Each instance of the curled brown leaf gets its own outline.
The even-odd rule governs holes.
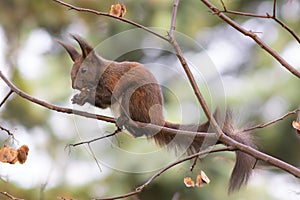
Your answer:
[[[126,13],[126,6],[123,4],[118,4],[120,3],[112,5],[111,4],[110,13],[109,11],[110,15],[111,15],[119,17],[124,17]]]

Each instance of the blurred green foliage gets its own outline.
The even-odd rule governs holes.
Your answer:
[[[68,40],[68,34],[78,32],[92,44],[96,44],[111,36],[135,27],[113,19],[68,9],[50,0],[0,0],[0,27],[3,31],[5,64],[0,67],[20,89],[34,96],[62,106],[70,105],[71,92],[70,73],[71,60],[54,39]],[[227,42],[240,52],[241,62],[224,71],[220,70],[224,81],[226,100],[231,108],[240,112],[242,124],[249,122],[258,123],[269,121],[299,106],[299,79],[282,69],[278,63],[250,40],[241,35],[237,34],[216,16],[212,15],[200,1],[184,0],[179,4],[176,30],[194,39],[208,51],[214,45],[222,49],[215,41]],[[40,134],[48,135],[45,143],[37,139],[35,151],[46,153],[50,156],[52,165],[62,170],[60,180],[53,186],[39,186],[25,187],[8,180],[0,182],[0,189],[23,199],[54,199],[59,196],[67,198],[82,199],[126,193],[143,183],[152,173],[134,174],[111,170],[102,178],[97,178],[83,184],[73,185],[66,181],[67,162],[93,161],[92,157],[81,152],[84,148],[73,150],[67,159],[60,157],[68,153],[62,149],[66,144],[76,142],[80,139],[76,133],[77,126],[83,126],[85,140],[97,137],[101,131],[91,129],[95,125],[74,124],[74,118],[61,114],[55,114],[55,121],[51,111],[33,104],[14,94],[0,110],[1,124],[26,130],[26,134],[34,141],[36,129],[43,130]],[[201,165],[197,166],[195,172],[189,172],[189,163],[182,164],[162,175],[149,186],[138,198],[143,199],[153,199],[153,196],[164,199],[196,199],[276,199],[261,185],[252,185],[231,196],[227,196],[227,185],[234,158],[230,152],[208,156]],[[300,165],[299,154],[300,150],[299,139],[290,125],[295,116],[291,116],[269,127],[255,132],[259,142],[259,148],[264,152],[288,162],[296,166]],[[169,29],[173,3],[172,1],[150,0],[122,0],[127,8],[126,18],[148,27],[157,27]],[[293,51],[287,51],[290,44],[296,43],[289,33],[270,19],[251,21],[251,18],[235,15],[229,15],[237,22],[246,26],[255,23],[250,28],[264,38],[268,44],[280,53],[293,53]],[[25,45],[35,30],[42,30],[52,38],[51,47],[40,55],[42,63],[36,67],[28,66],[20,66],[19,60]],[[229,9],[233,10],[263,14],[272,12],[272,0],[263,1],[258,0],[248,1],[236,0],[232,1],[225,1]],[[299,8],[299,1],[278,1],[278,16],[298,34],[300,30],[300,15],[291,19],[284,9],[289,4],[296,4]],[[206,172],[212,181],[210,185],[203,188],[186,188],[183,183],[184,176],[196,176],[201,167]],[[179,96],[195,102],[194,94],[185,81],[172,77],[165,80]],[[77,6],[108,12],[111,4],[119,2],[109,0],[69,1]],[[136,151],[146,148],[145,143],[136,141],[126,136],[120,136],[114,143],[127,149]],[[167,113],[169,119],[179,120],[175,115],[178,108],[171,94],[165,93]],[[147,53],[134,51],[117,58],[121,60],[131,60],[140,61],[147,60]],[[129,163],[126,157],[116,159],[112,156],[110,160],[130,166],[139,165],[150,166],[152,161]],[[104,148],[96,143],[95,152],[100,151],[109,155],[110,148]],[[169,58],[163,51],[154,59]],[[135,38],[135,43],[142,46],[144,38]],[[173,153],[166,151],[161,156],[161,161]],[[199,52],[194,49],[186,49],[195,55]],[[267,32],[264,26],[272,28],[273,32]],[[104,131],[111,131],[111,126],[105,126]],[[220,8],[220,1],[212,1]],[[300,70],[300,63],[292,63]],[[106,48],[112,51],[118,46]],[[237,60],[237,54],[230,59]],[[260,34],[261,30],[270,35]],[[2,82],[1,88],[6,88]],[[274,39],[268,41],[269,36]],[[155,149],[155,145],[148,147]],[[33,59],[28,57],[28,62]],[[209,94],[205,92],[207,99]],[[200,87],[205,87],[199,83]]]

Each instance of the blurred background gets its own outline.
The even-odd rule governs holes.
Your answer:
[[[62,47],[57,43],[57,39],[79,46],[69,38],[69,32],[83,36],[93,46],[99,45],[98,52],[106,58],[122,61],[126,60],[142,62],[154,73],[163,87],[166,119],[173,122],[192,123],[206,120],[183,73],[178,61],[163,41],[147,34],[136,33],[138,37],[127,38],[135,27],[110,18],[70,10],[50,0],[0,0],[0,70],[21,89],[31,95],[57,105],[111,116],[110,110],[98,110],[89,105],[81,107],[72,105],[70,100],[76,92],[71,87],[70,73],[72,62]],[[8,143],[16,148],[25,143],[30,147],[28,160],[22,165],[18,164],[12,165],[0,163],[0,191],[5,191],[17,197],[27,199],[55,199],[61,196],[66,198],[85,199],[118,195],[131,191],[146,181],[154,172],[181,156],[158,146],[144,138],[134,139],[129,134],[123,133],[116,137],[94,142],[89,146],[83,145],[72,148],[64,148],[69,144],[96,138],[114,131],[115,127],[110,124],[81,117],[58,113],[36,105],[13,94],[0,109],[0,125],[12,131],[17,141],[9,139],[5,131],[0,131],[0,139],[1,145]],[[230,106],[236,113],[238,127],[271,121],[299,107],[299,79],[292,75],[250,39],[237,32],[211,13],[200,1],[186,0],[180,2],[177,19],[176,34],[208,103],[212,108]],[[151,199],[155,196],[161,199],[300,199],[300,181],[291,175],[264,163],[259,163],[247,187],[242,188],[240,192],[227,197],[227,186],[235,158],[231,152],[208,155],[196,167],[193,172],[188,171],[191,163],[186,162],[171,169],[158,178],[137,197],[130,199]],[[73,0],[68,2],[78,6],[108,12],[112,3],[124,3],[127,9],[125,17],[166,35],[170,25],[173,1],[149,0],[134,1],[130,0],[115,1],[107,0]],[[273,125],[253,133],[259,142],[260,150],[295,166],[300,167],[300,140],[290,123],[297,118],[295,114]],[[300,71],[300,45],[287,31],[270,19],[261,19],[230,15],[238,24],[254,32],[288,61],[294,67]],[[294,30],[296,34],[300,33],[300,2],[296,0],[278,1],[277,11],[278,17]],[[272,13],[273,1],[251,0],[253,1],[225,0],[228,9],[259,14]],[[183,182],[184,177],[189,176],[195,178],[202,168],[211,180],[210,184],[202,188],[187,188]],[[0,100],[10,91],[4,83],[0,80]],[[135,46],[126,52],[128,41]],[[220,1],[212,1],[221,9]]]

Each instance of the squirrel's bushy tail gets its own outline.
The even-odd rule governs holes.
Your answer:
[[[188,154],[192,154],[204,149],[217,143],[221,143],[217,138],[201,137],[195,137],[191,135],[181,134],[175,134],[163,129],[159,132],[153,136],[154,140],[161,146],[167,145],[168,147],[173,148],[187,149]],[[240,151],[236,151],[236,160],[231,176],[228,191],[230,193],[234,191],[239,190],[241,186],[245,185],[249,179],[256,161],[254,157]],[[256,148],[253,138],[250,134],[242,133],[244,132],[235,133],[231,111],[227,111],[224,122],[219,124],[225,134],[230,137],[236,141],[249,146]],[[198,125],[183,125],[166,122],[164,126],[168,128],[197,132],[207,132],[211,130],[209,121],[205,123]],[[219,121],[217,111],[214,115],[218,123]]]
[[[256,162],[256,159],[248,154],[245,153],[241,151],[235,151],[236,155],[236,160],[230,179],[228,191],[230,193],[240,189],[243,185],[247,184],[247,183],[249,179]],[[225,122],[223,127],[223,131],[225,134],[233,139],[238,142],[251,147],[256,149],[256,147],[253,135],[249,133],[245,132],[235,132],[234,124],[233,119],[231,112],[227,112],[226,115]]]

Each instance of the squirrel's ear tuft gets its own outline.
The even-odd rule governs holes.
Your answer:
[[[58,43],[64,47],[69,54],[71,58],[73,61],[74,63],[75,61],[78,57],[81,57],[81,55],[75,48],[70,45],[58,40],[57,41]]]
[[[85,58],[93,51],[93,47],[88,44],[83,38],[78,35],[75,35],[71,34],[71,35],[79,44],[81,48],[82,52],[83,58]]]

